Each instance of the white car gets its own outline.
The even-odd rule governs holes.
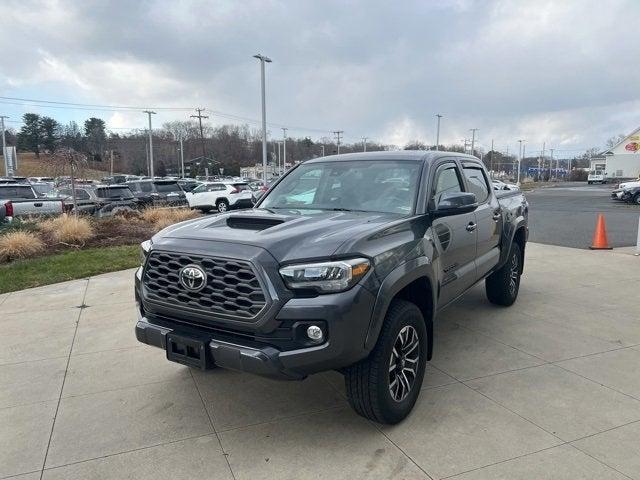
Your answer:
[[[214,209],[222,214],[232,208],[250,208],[253,206],[252,195],[252,191],[248,183],[240,182],[221,181],[219,182],[206,182],[190,191],[185,194],[190,208],[207,212]]]
[[[496,179],[495,178],[492,182],[494,190],[519,190],[518,186],[514,184],[509,184]]]

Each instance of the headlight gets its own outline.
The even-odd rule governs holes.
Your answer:
[[[280,269],[280,273],[288,288],[295,289],[314,289],[321,293],[340,292],[348,289],[355,285],[366,273],[370,268],[370,261],[363,258],[317,263],[293,265],[287,266]]]
[[[140,244],[140,252],[139,250],[141,264],[144,265],[152,244],[151,240],[146,240]]]

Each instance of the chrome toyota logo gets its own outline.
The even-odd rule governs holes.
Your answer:
[[[196,292],[202,290],[206,286],[207,280],[206,274],[201,267],[194,265],[187,265],[180,270],[179,279],[181,285],[188,290]]]

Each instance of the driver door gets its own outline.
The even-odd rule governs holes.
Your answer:
[[[433,240],[439,255],[438,260],[434,262],[434,266],[439,267],[440,281],[440,291],[438,299],[438,307],[442,307],[461,294],[475,282],[476,276],[476,267],[475,262],[477,237],[475,212],[465,213],[434,218],[432,222]],[[460,170],[457,164],[453,161],[448,161],[437,166],[433,181],[429,203],[430,211],[434,211],[444,193],[465,192]]]

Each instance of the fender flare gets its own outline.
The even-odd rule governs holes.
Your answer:
[[[427,360],[431,359],[433,348],[433,320],[435,316],[437,302],[432,263],[427,257],[417,257],[398,266],[386,276],[379,289],[365,340],[364,349],[368,352],[372,350],[376,343],[390,304],[394,297],[405,287],[419,278],[425,278],[431,286],[430,290],[432,310],[431,315],[425,319],[428,337],[428,343]]]
[[[508,236],[504,235],[504,242],[505,242],[502,246],[500,253],[500,260],[498,265],[496,269],[500,268],[504,265],[506,261],[516,234],[521,228],[525,228],[525,243],[528,237],[527,222],[526,218],[522,214],[515,219],[515,226],[509,231]]]

